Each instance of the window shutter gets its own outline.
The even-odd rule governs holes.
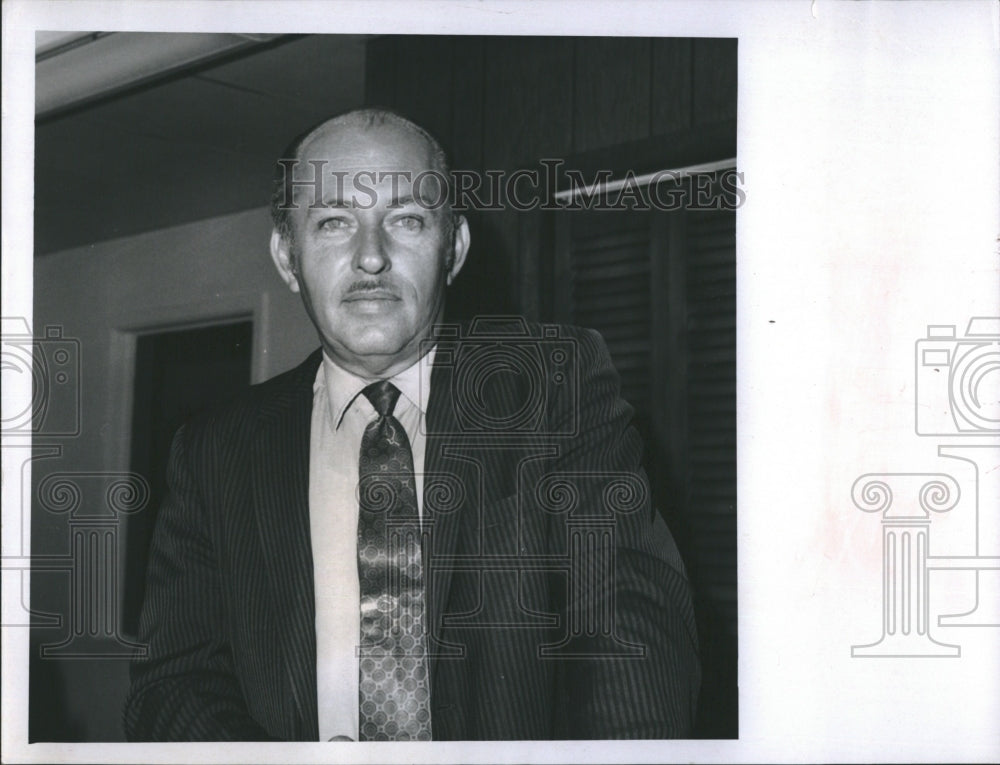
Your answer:
[[[636,408],[636,423],[646,442],[649,474],[662,511],[679,523],[675,529],[698,595],[719,615],[727,630],[735,637],[737,626],[736,543],[735,294],[735,209],[652,211],[563,211],[554,216],[556,317],[601,332],[622,380],[622,394]]]
[[[736,559],[736,338],[735,210],[687,211],[685,240],[687,383],[688,471],[689,490],[686,514],[690,522],[695,562],[703,591],[723,613],[725,622],[735,635],[737,610]]]
[[[602,334],[622,381],[622,395],[641,413],[647,413],[650,401],[650,263],[648,247],[649,225],[644,214],[612,213],[585,213],[573,228],[570,254],[572,278],[572,322],[579,326],[596,329]]]

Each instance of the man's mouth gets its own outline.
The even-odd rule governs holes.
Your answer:
[[[391,291],[379,289],[373,290],[363,290],[350,293],[343,298],[343,302],[391,301],[398,301],[399,297]]]

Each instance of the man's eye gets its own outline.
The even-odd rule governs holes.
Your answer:
[[[398,227],[405,229],[403,230],[415,232],[422,230],[424,226],[424,221],[420,216],[414,215],[408,215],[395,219],[394,224]]]
[[[318,228],[323,231],[331,231],[343,229],[348,227],[349,223],[345,218],[327,218],[320,221],[318,225]]]

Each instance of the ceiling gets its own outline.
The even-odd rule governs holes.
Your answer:
[[[364,103],[366,35],[239,35],[128,33],[39,33],[36,39],[35,249],[38,256],[77,246],[266,205],[274,160],[293,137],[322,118]]]

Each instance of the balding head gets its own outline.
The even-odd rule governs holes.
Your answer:
[[[300,134],[288,145],[276,163],[272,186],[271,215],[275,229],[290,242],[294,242],[294,228],[291,213],[297,207],[294,200],[295,182],[301,184],[303,180],[311,180],[312,169],[301,167],[310,160],[310,152],[317,141],[343,130],[375,131],[385,128],[394,128],[404,131],[426,144],[426,166],[446,183],[446,192],[450,192],[450,166],[446,152],[436,138],[422,127],[393,111],[382,108],[364,108],[349,111],[324,120]],[[324,167],[325,181],[332,181],[334,172],[353,172],[359,167]],[[448,230],[453,229],[456,221],[448,203],[448,214],[444,217]]]

